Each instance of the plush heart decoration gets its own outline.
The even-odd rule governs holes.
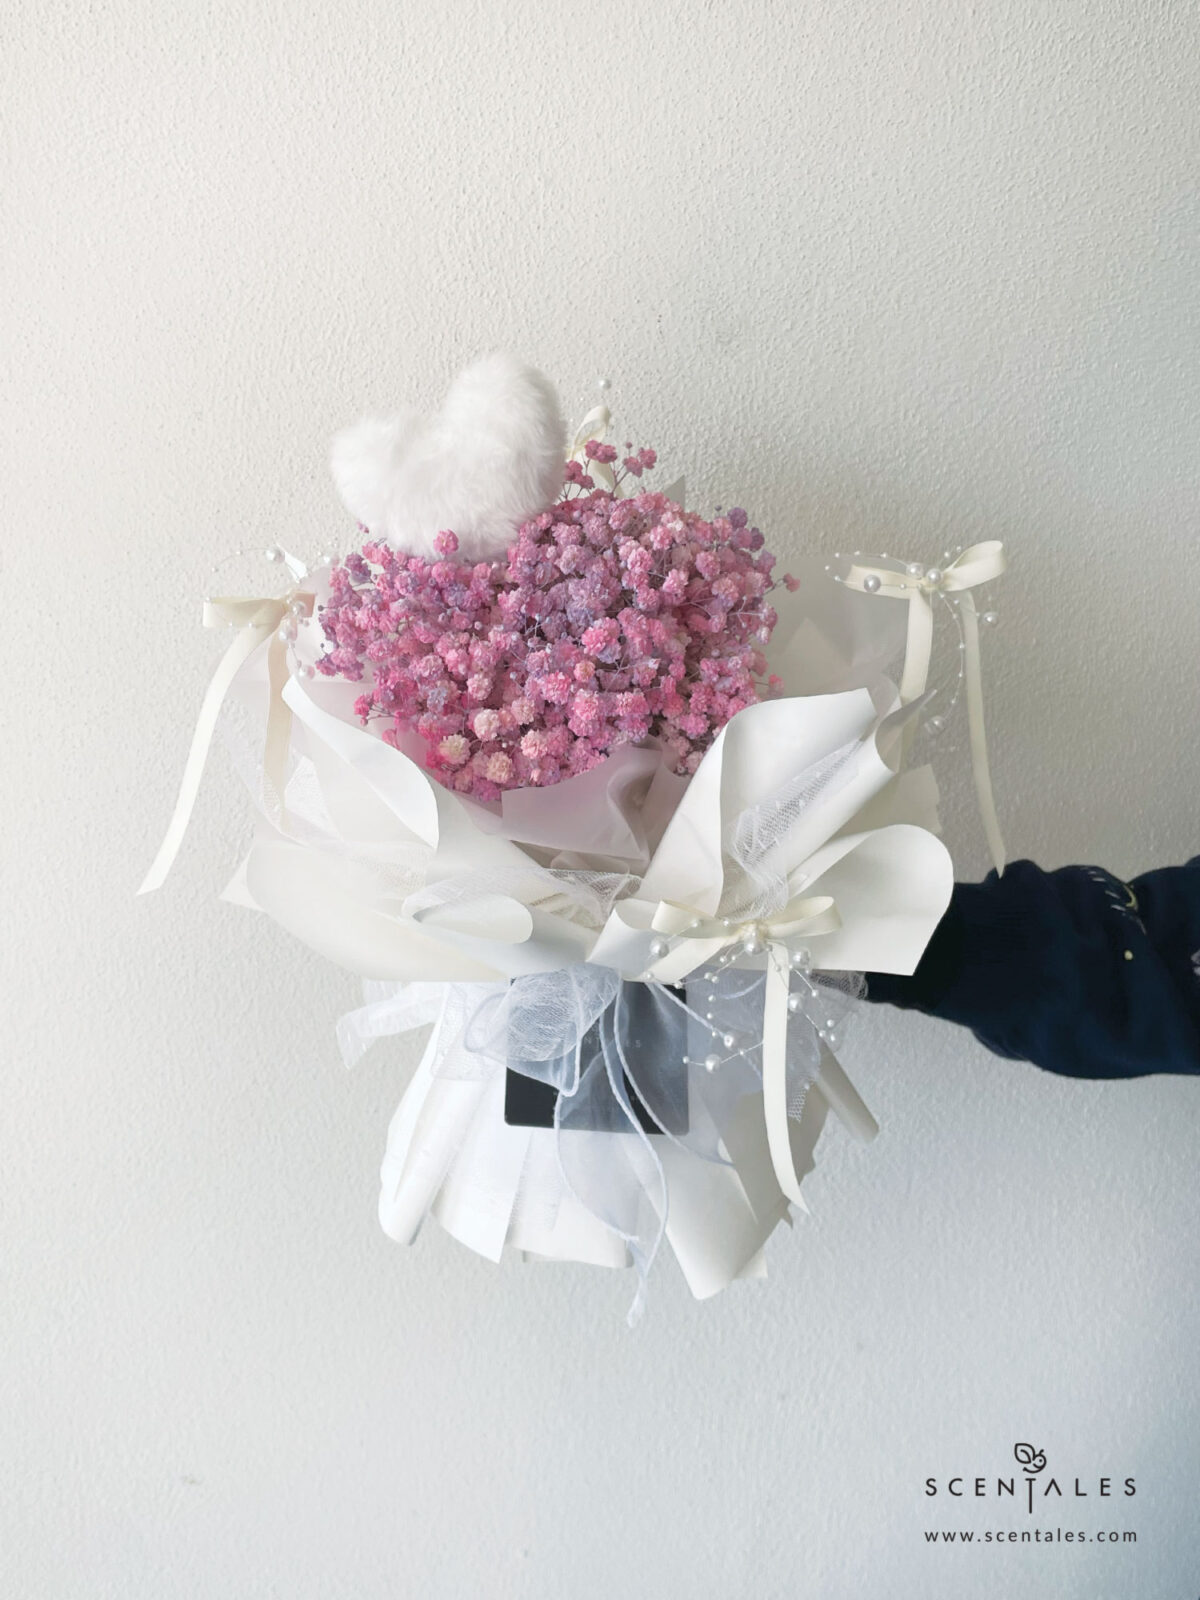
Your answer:
[[[493,560],[504,553],[522,523],[557,501],[563,484],[565,431],[557,394],[545,375],[507,354],[497,353],[477,361],[457,376],[439,412],[427,418],[410,407],[388,418],[369,417],[335,436],[330,462],[336,487],[346,508],[373,536],[409,553],[432,557],[437,533],[450,529],[457,535],[460,560]]]

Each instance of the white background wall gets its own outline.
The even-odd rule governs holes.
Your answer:
[[[356,984],[216,895],[246,833],[241,792],[218,759],[178,872],[156,899],[132,898],[166,818],[215,641],[196,625],[211,563],[277,539],[309,553],[347,532],[325,474],[327,436],[368,406],[435,394],[473,353],[505,345],[545,367],[577,416],[606,372],[627,431],[688,475],[693,504],[744,502],[782,550],[911,549],[1001,536],[1014,558],[987,664],[997,786],[1013,854],[1138,871],[1197,851],[1198,198],[1200,13],[1193,5],[1111,0],[593,4],[96,0],[87,6],[6,2],[3,13],[7,153],[3,763],[3,1404],[0,1408],[0,1589],[13,1599],[724,1596],[1188,1600],[1200,1591],[1200,1299],[1196,1291],[1200,1083],[1159,1078],[1106,1086],[1056,1080],[919,1019],[867,1015],[845,1053],[885,1131],[869,1151],[828,1130],[810,1192],[814,1216],[770,1246],[771,1279],[698,1307],[664,1266],[642,1331],[625,1331],[628,1280],[581,1269],[490,1268],[433,1230],[406,1253],[374,1223],[377,1161],[409,1061],[386,1051],[346,1076],[331,1031]],[[925,1477],[1007,1471],[1016,1439],[1040,1445],[1065,1476],[1136,1475],[1135,1501],[1075,1501],[1046,1525],[1137,1530],[1137,1546],[929,1548],[925,1527],[1022,1527],[1019,1517],[925,1499]],[[985,867],[965,776],[952,761],[946,824],[965,877]]]

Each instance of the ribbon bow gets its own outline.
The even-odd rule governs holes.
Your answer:
[[[784,938],[802,931],[812,933],[833,931],[842,924],[831,896],[801,897],[797,896],[776,913],[767,916],[740,921],[731,917],[718,918],[701,914],[692,908],[661,900],[652,917],[652,927],[657,933],[717,940],[723,944],[746,940],[769,929],[772,937]]]
[[[923,567],[918,563],[894,566],[853,565],[843,581],[846,586],[865,593],[905,600],[909,605],[906,657],[900,688],[901,703],[908,704],[925,694],[932,653],[934,621],[931,596],[957,593],[964,651],[964,677],[972,770],[978,803],[991,856],[998,874],[1004,871],[1005,850],[993,797],[985,736],[978,620],[971,589],[1000,577],[1007,565],[1001,541],[992,540],[970,546],[944,567]]]
[[[765,957],[766,971],[763,1005],[762,1066],[764,1113],[769,1151],[777,1182],[786,1197],[806,1211],[792,1153],[789,1129],[787,1079],[787,1042],[791,975],[798,939],[830,932],[841,926],[841,916],[831,895],[796,896],[774,914],[750,919],[710,917],[673,902],[660,901],[651,918],[650,967],[647,976],[657,982],[676,982],[703,962],[714,958],[726,966],[740,955],[750,958]],[[816,1079],[832,1107],[857,1137],[867,1142],[878,1132],[878,1126],[822,1037],[818,1036],[820,1056]],[[699,942],[699,951],[670,944],[676,939]]]
[[[204,697],[187,758],[176,804],[165,836],[138,893],[143,894],[159,889],[169,872],[183,840],[197,797],[206,761],[223,702],[241,666],[262,643],[274,634],[268,653],[269,705],[264,757],[264,780],[282,810],[292,712],[281,697],[288,676],[287,639],[281,635],[289,617],[311,616],[314,594],[300,591],[299,585],[308,570],[298,559],[284,552],[281,557],[297,582],[281,597],[214,597],[204,601],[203,624],[208,629],[234,628],[238,633],[216,668]]]

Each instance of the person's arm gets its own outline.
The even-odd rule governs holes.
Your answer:
[[[949,907],[912,978],[867,973],[867,999],[914,1009],[966,1026],[994,1053],[1067,1075],[1090,1078],[1132,1077],[1157,1072],[1200,1074],[1200,979],[1192,960],[1200,950],[1200,860],[1198,856],[1184,866],[1150,872],[1126,884],[1100,868],[1077,866],[1045,872],[1029,861],[1012,862],[1001,878],[992,872],[982,884],[957,884]]]

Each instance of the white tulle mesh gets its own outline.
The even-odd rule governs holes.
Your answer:
[[[829,799],[853,774],[861,745],[858,740],[848,742],[818,762],[794,774],[775,791],[737,815],[723,844],[729,869],[726,874],[728,888],[720,906],[720,915],[744,920],[764,916],[784,905],[789,897],[787,875],[789,864],[782,846],[806,812]]]
[[[569,1093],[578,1080],[580,1051],[584,1038],[614,1001],[620,989],[620,978],[611,968],[581,963],[548,972],[519,977],[483,1002],[474,1013],[464,1039],[468,1049],[479,1053],[498,1052],[503,1059],[521,1063],[526,1075],[551,1083]]]

